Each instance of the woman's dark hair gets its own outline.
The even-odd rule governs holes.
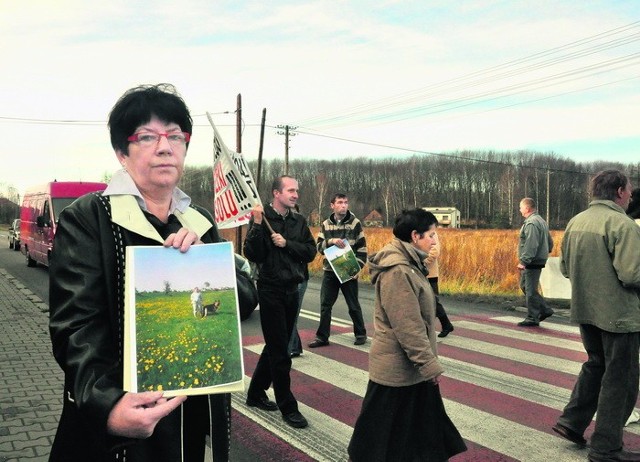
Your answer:
[[[432,213],[422,209],[416,209],[414,210],[404,210],[396,217],[393,232],[394,236],[405,242],[411,242],[411,234],[414,230],[421,235],[434,225],[438,225],[438,221]]]
[[[111,111],[108,122],[112,147],[128,156],[129,141],[126,139],[133,134],[138,127],[147,123],[155,116],[164,123],[177,123],[183,132],[192,133],[193,122],[188,108],[173,85],[164,83],[155,85],[142,85],[131,89],[124,93],[116,103]]]
[[[631,197],[631,200],[628,207],[626,212],[628,216],[634,219],[640,218],[640,187],[633,190]]]
[[[618,170],[612,169],[608,170],[604,170],[596,174],[591,181],[591,192],[593,197],[597,199],[614,201],[617,196],[618,188],[627,188],[628,179],[625,174]]]

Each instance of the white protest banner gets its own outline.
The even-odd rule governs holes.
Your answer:
[[[214,157],[213,170],[214,192],[214,209],[216,223],[219,229],[226,229],[240,226],[248,223],[251,216],[251,211],[254,206],[261,203],[255,184],[247,164],[242,155],[229,150],[224,143],[208,111],[207,116],[214,132]]]

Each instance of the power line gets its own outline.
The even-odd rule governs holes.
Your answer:
[[[0,120],[11,122],[20,123],[32,124],[51,125],[106,125],[107,122],[103,120],[102,121],[94,120],[77,120],[55,119],[42,119],[30,118],[8,117],[0,116]]]
[[[557,65],[606,50],[638,41],[640,37],[639,33],[598,44],[589,48],[546,59],[540,62],[535,62],[549,56],[640,27],[640,20],[633,23],[558,47],[505,63],[431,85],[415,90],[388,97],[341,111],[307,119],[297,122],[301,126],[338,124],[343,126],[350,123],[355,123],[376,111],[381,112],[378,118],[392,117],[394,113],[403,114],[401,109],[384,113],[386,109],[412,104],[428,98],[433,99],[442,98],[449,93],[467,90],[489,82],[493,83],[506,78]],[[529,62],[533,63],[511,69],[512,67]],[[594,64],[602,66],[607,62]],[[557,76],[552,76],[545,79],[557,78]],[[472,94],[468,99],[476,96]],[[502,90],[493,90],[497,92]]]
[[[107,125],[108,121],[106,120],[97,120],[63,119],[46,119],[34,118],[12,117],[0,116],[0,120],[8,121],[8,122],[40,124],[47,125],[47,124],[58,125]],[[222,111],[224,112],[210,113],[211,115],[231,114],[235,114],[236,111]],[[206,116],[206,114],[191,114],[192,118]],[[199,126],[209,126],[208,124],[198,125]],[[225,125],[216,125],[219,126],[227,126]]]
[[[495,161],[484,159],[478,159],[455,154],[451,154],[427,151],[395,146],[356,140],[324,134],[312,133],[302,130],[296,130],[301,134],[305,134],[310,136],[314,136],[352,143],[407,152],[414,154],[421,154],[458,160],[460,159],[484,164],[507,166],[516,166],[520,168],[524,168],[563,173],[586,175],[593,175],[593,172],[584,172],[571,170],[546,167],[541,167],[529,165],[518,165],[508,162]]]

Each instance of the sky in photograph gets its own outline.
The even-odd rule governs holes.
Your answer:
[[[22,193],[26,187],[55,179],[98,181],[119,167],[110,145],[106,123],[110,109],[125,90],[142,83],[173,82],[191,109],[195,124],[187,165],[209,165],[212,161],[212,132],[205,113],[210,112],[228,147],[236,150],[236,112],[238,94],[242,100],[242,152],[249,161],[258,158],[261,115],[266,108],[264,159],[284,158],[285,140],[277,125],[297,127],[290,139],[289,159],[318,159],[369,158],[476,150],[551,152],[580,162],[599,160],[633,163],[639,162],[640,78],[640,9],[637,1],[593,0],[475,0],[471,1],[429,0],[282,1],[276,2],[186,0],[182,2],[114,1],[91,3],[74,0],[14,2],[0,0],[0,129],[1,149],[0,191],[10,185]]]
[[[232,243],[221,244],[193,246],[188,252],[182,253],[177,249],[154,246],[135,248],[136,255],[133,273],[135,278],[135,288],[139,291],[163,291],[165,287],[164,281],[168,281],[173,291],[186,291],[198,286],[202,291],[205,281],[209,283],[211,289],[235,286],[235,276]]]

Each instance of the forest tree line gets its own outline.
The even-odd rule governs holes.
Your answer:
[[[394,217],[403,209],[421,207],[455,207],[460,209],[463,227],[510,229],[523,223],[517,207],[521,198],[532,197],[538,204],[539,213],[548,220],[552,229],[563,229],[572,217],[586,208],[589,202],[589,181],[592,174],[605,168],[617,168],[623,170],[630,178],[635,187],[640,186],[640,162],[632,164],[609,163],[604,161],[581,163],[550,153],[540,153],[528,151],[508,152],[492,152],[463,151],[452,154],[418,154],[411,156],[373,159],[361,157],[336,160],[303,159],[291,161],[287,172],[299,181],[300,192],[299,207],[315,226],[330,213],[329,203],[333,193],[342,192],[349,196],[350,208],[362,221],[373,209],[380,213],[386,226],[392,225]],[[180,186],[197,203],[213,211],[212,167],[187,165]],[[259,193],[264,202],[270,202],[272,180],[285,172],[283,160],[275,159],[262,162]],[[19,193],[13,187],[3,184],[0,190],[0,222],[7,223],[18,216]],[[248,162],[257,183],[257,160]],[[100,181],[109,181],[107,176]]]
[[[477,152],[465,151],[449,155],[426,154],[400,158],[367,159],[362,157],[338,160],[295,160],[289,164],[288,173],[299,181],[300,195],[298,203],[301,211],[308,217],[325,219],[330,212],[329,203],[333,193],[342,192],[349,196],[350,210],[362,220],[374,209],[382,215],[385,227],[392,225],[394,217],[403,209],[421,207],[455,207],[460,209],[463,227],[508,229],[520,226],[522,221],[518,208],[520,199],[531,196],[538,204],[538,210],[554,229],[563,229],[572,217],[587,207],[589,202],[589,182],[593,173],[606,168],[619,168],[629,175],[634,186],[640,185],[640,164],[627,164],[599,162],[580,163],[554,154],[529,152]],[[205,167],[187,167],[180,187],[197,203],[212,209],[213,186],[211,181],[213,169]],[[283,160],[263,161],[259,192],[263,202],[270,202],[272,180],[285,172]],[[252,160],[249,164],[256,181],[257,162]]]

